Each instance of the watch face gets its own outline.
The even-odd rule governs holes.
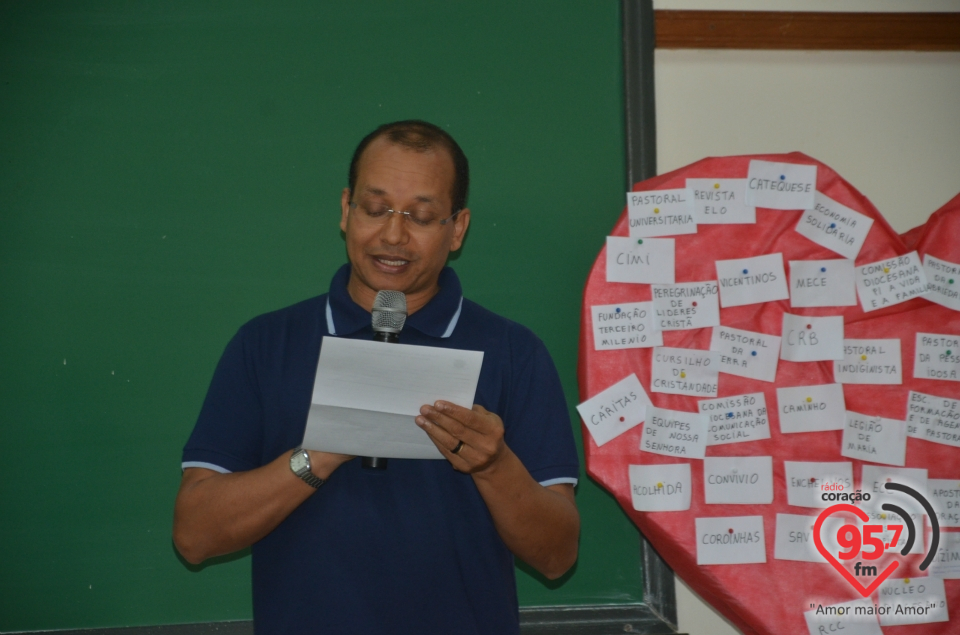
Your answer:
[[[291,468],[295,473],[299,474],[310,469],[309,457],[305,451],[301,451],[293,454],[290,461]]]

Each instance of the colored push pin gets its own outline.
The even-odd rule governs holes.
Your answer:
[[[954,284],[954,278],[953,280],[952,278],[948,280],[948,284]]]
[[[812,397],[808,397],[810,396],[806,397],[806,402],[810,403],[811,401],[812,403]]]
[[[659,208],[654,208],[653,212],[655,213],[653,214],[659,214],[660,212]]]
[[[753,356],[757,356],[757,351],[752,351],[751,354]]]
[[[806,329],[812,329],[812,324],[807,324],[806,327]]]
[[[785,175],[780,175],[780,180],[785,180]]]
[[[621,311],[621,310],[618,306],[615,310],[616,313],[620,313]]]
[[[718,183],[714,183],[713,187],[715,188],[713,189],[718,189],[720,188],[720,184]]]
[[[621,416],[620,419],[619,417],[620,422],[624,422],[625,420],[625,418]]]
[[[867,359],[867,355],[863,354],[865,355],[861,355],[861,360],[865,360],[864,361]]]
[[[697,302],[695,301],[693,301],[692,304],[693,307],[696,307],[697,306]]]
[[[947,357],[948,356],[952,355],[952,351],[951,350],[947,350],[946,353]]]
[[[835,223],[831,223],[828,227],[832,229],[836,227],[836,225]]]
[[[726,416],[727,416],[728,419],[734,417],[734,413],[730,412],[728,412]]]
[[[742,273],[745,275],[748,274],[748,269],[743,269]]]
[[[642,239],[638,239],[638,244],[642,245],[643,244],[643,240]]]
[[[886,519],[886,515],[885,513],[881,513],[880,516],[881,519]]]
[[[816,478],[815,477],[811,477],[809,481],[810,483],[814,483],[816,480]]]
[[[910,579],[908,578],[904,578],[904,584],[908,584],[910,583]]]
[[[661,488],[663,487],[663,483],[662,482],[658,482],[657,484],[657,488]]]
[[[729,527],[728,532],[730,534],[734,533],[734,531],[731,527],[730,529]]]
[[[822,272],[826,272],[826,267],[821,267],[820,271]]]
[[[885,272],[883,273],[889,273],[890,270],[889,267],[884,267],[883,271]]]
[[[886,482],[892,482],[892,478],[888,478],[887,477]]]
[[[681,371],[680,376],[681,378],[685,378],[686,377],[686,373],[683,371]]]

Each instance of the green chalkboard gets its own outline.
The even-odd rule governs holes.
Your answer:
[[[250,616],[249,558],[242,554],[200,567],[188,567],[176,555],[169,535],[181,453],[221,351],[237,328],[251,317],[323,292],[346,253],[336,224],[349,158],[358,139],[381,122],[416,117],[442,124],[458,139],[471,160],[473,225],[456,267],[469,298],[530,327],[544,339],[559,367],[574,421],[579,304],[584,278],[623,202],[623,131],[619,10],[616,2],[269,2],[93,2],[0,2],[0,430],[0,631],[52,629],[244,619]],[[584,524],[580,560],[573,573],[555,583],[517,569],[523,605],[638,602],[642,595],[637,533],[611,498],[584,476],[577,494]]]

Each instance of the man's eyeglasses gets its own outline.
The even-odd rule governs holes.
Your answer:
[[[439,219],[434,212],[423,210],[403,211],[390,209],[386,205],[374,203],[356,202],[351,202],[349,206],[351,210],[355,210],[357,219],[364,223],[372,225],[384,225],[393,214],[400,214],[406,225],[410,230],[422,233],[429,233],[439,231],[440,227],[445,226],[455,218],[462,210],[458,210],[446,218]]]

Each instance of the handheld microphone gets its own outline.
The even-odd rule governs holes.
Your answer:
[[[388,343],[399,343],[399,334],[403,327],[407,316],[407,308],[405,294],[399,291],[382,290],[378,292],[374,302],[371,316],[374,335],[373,340]],[[362,468],[383,470],[387,468],[388,458],[362,457]]]

